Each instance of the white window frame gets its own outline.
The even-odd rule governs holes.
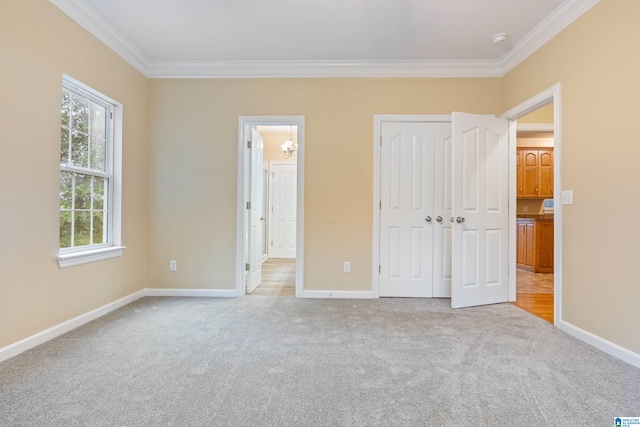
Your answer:
[[[64,268],[121,256],[125,248],[121,242],[121,211],[122,189],[122,126],[123,108],[121,104],[67,75],[63,75],[62,82],[62,87],[104,106],[108,106],[107,112],[109,116],[107,125],[106,162],[106,174],[91,172],[90,173],[97,176],[107,176],[110,182],[105,202],[108,210],[107,217],[107,230],[106,243],[86,246],[66,248],[59,248],[58,257],[59,268]],[[61,165],[60,171],[83,172],[82,168],[75,168]]]

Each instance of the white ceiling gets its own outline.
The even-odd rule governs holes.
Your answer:
[[[280,0],[50,0],[150,77],[264,77],[361,75],[365,76],[480,75],[501,75],[533,51],[599,1],[596,0]],[[508,33],[507,41],[499,45],[492,43],[492,36],[498,33]]]

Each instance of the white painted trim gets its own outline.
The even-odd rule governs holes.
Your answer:
[[[84,0],[51,0],[49,1],[57,7],[126,61],[147,77],[149,77],[148,69],[150,61],[149,58],[124,36],[99,13]]]
[[[517,123],[517,131],[523,131],[546,132],[554,132],[554,123]]]
[[[147,295],[144,289],[130,295],[61,323],[15,343],[4,347],[0,349],[0,363],[21,353],[55,338],[109,313],[125,306]]]
[[[59,268],[66,268],[84,264],[122,256],[124,252],[125,246],[113,246],[111,247],[74,252],[59,254],[58,261]]]
[[[275,61],[154,61],[150,63],[148,77],[153,78],[314,78],[349,77],[376,78],[399,77],[415,78],[490,77],[499,77],[503,74],[498,60],[426,60],[404,61],[343,61],[301,60]]]
[[[556,325],[559,329],[580,340],[608,354],[634,366],[640,369],[640,354],[636,353],[616,344],[573,325],[563,320],[562,320]]]
[[[313,298],[336,299],[370,299],[377,298],[372,291],[326,291],[308,290],[304,290],[300,296],[302,298]]]
[[[500,116],[512,121],[524,116],[550,103],[554,103],[554,122],[553,126],[554,138],[554,220],[554,325],[558,325],[562,318],[562,203],[561,199],[562,179],[561,166],[562,162],[561,103],[561,85],[558,83],[539,93],[504,113]],[[510,290],[515,288],[515,277],[510,285]],[[510,260],[510,266],[515,266],[515,260]]]
[[[508,187],[509,211],[509,235],[508,239],[509,243],[508,268],[508,301],[512,302],[516,301],[517,292],[516,287],[516,271],[517,249],[517,169],[516,161],[517,139],[516,122],[508,121],[508,163],[509,183]]]
[[[566,0],[504,55],[498,59],[472,60],[341,61],[309,60],[283,61],[153,61],[125,37],[84,0],[49,0],[56,6],[146,76],[150,78],[291,78],[370,77],[374,78],[389,77],[419,77],[423,78],[456,77],[502,77],[565,28],[599,2],[599,0]]]
[[[598,3],[601,0],[566,0],[524,37],[516,43],[514,47],[510,50],[499,60],[502,77],[532,54],[585,13]]]
[[[409,123],[413,122],[438,123],[451,123],[452,119],[452,115],[431,115],[409,114],[375,114],[373,122],[374,127],[373,132],[374,136],[373,143],[373,204],[372,208],[373,214],[372,247],[372,298],[379,298],[379,271],[380,231],[379,227],[380,223],[380,195],[381,187],[380,183],[381,165],[381,153],[380,149],[381,127],[383,122],[402,122]]]
[[[305,116],[238,116],[238,148],[237,171],[237,206],[236,261],[236,296],[245,296],[244,276],[245,256],[244,245],[245,225],[244,221],[245,199],[245,143],[246,139],[245,130],[248,126],[259,125],[292,125],[297,126],[297,141],[298,145],[297,158],[297,206],[296,229],[296,297],[300,297],[304,288],[304,163],[305,141]]]
[[[237,293],[236,289],[174,289],[152,288],[145,288],[145,296],[158,297],[221,297],[225,298],[232,297],[236,297]]]

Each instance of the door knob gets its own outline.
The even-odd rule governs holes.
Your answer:
[[[431,216],[427,216],[425,219],[426,222],[430,223],[432,220]]]
[[[465,218],[463,217],[457,217],[456,220],[457,223],[461,223],[465,222]]]
[[[437,216],[436,219],[437,222],[441,223],[443,219],[441,216]]]
[[[454,217],[451,217],[450,220],[451,223],[455,222],[454,221]]]

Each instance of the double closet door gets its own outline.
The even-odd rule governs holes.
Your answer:
[[[380,276],[380,296],[399,297],[451,297],[451,241],[452,237],[451,208],[451,164],[452,144],[451,123],[427,123],[383,122],[381,132]]]
[[[509,298],[509,247],[516,242],[509,232],[509,150],[508,121],[493,116],[452,113],[450,122],[389,120],[380,122],[380,174],[379,261],[378,292],[380,296],[401,297],[451,297],[452,308],[506,302]]]

